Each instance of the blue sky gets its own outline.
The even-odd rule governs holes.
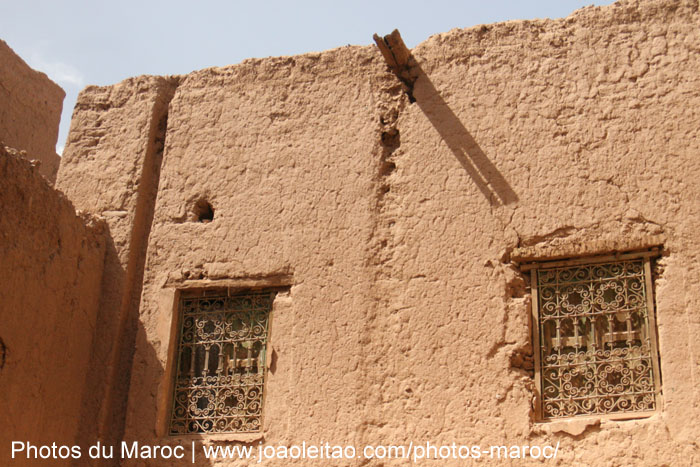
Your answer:
[[[276,1],[153,1],[0,0],[0,36],[32,67],[46,73],[66,91],[66,96],[57,149],[61,151],[67,136],[72,110],[79,91],[88,84],[104,85],[112,84],[128,77],[144,74],[182,74],[205,67],[233,64],[246,58],[297,54],[348,45],[366,45],[372,43],[372,33],[387,34],[398,27],[409,49],[434,34],[452,29],[514,19],[553,18],[563,17],[584,6],[609,4],[613,1],[542,0],[524,1],[507,0],[475,1],[435,0],[428,2],[409,0],[398,2]]]

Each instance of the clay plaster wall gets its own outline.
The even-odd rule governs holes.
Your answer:
[[[128,386],[134,333],[129,327],[135,325],[145,258],[145,249],[157,190],[168,104],[176,83],[173,79],[157,77],[141,77],[127,80],[115,86],[102,88],[94,86],[87,87],[79,95],[56,184],[75,204],[77,208],[104,218],[108,231],[100,306],[100,317],[96,333],[99,337],[93,350],[93,367],[100,367],[104,378],[90,380],[90,390],[102,403],[101,412],[86,429],[107,442],[118,440],[122,421],[113,419],[115,413],[123,413]]]
[[[71,446],[85,442],[81,428],[84,421],[95,417],[98,406],[85,389],[90,378],[99,378],[99,373],[88,371],[96,321],[104,252],[104,225],[87,215],[77,215],[71,203],[60,193],[53,189],[29,162],[9,153],[0,145],[0,272],[0,406],[0,465],[10,465],[11,441],[23,441],[38,445],[55,443]],[[24,459],[21,465],[36,465]],[[37,465],[45,465],[46,461],[39,460]],[[59,460],[54,465],[63,465]]]
[[[398,88],[372,47],[340,49],[322,54],[266,60],[250,60],[238,66],[192,73],[182,80],[171,103],[163,166],[146,271],[125,432],[128,440],[153,440],[155,427],[167,410],[167,358],[171,333],[175,289],[193,284],[229,284],[235,287],[247,283],[292,285],[288,296],[277,298],[271,344],[277,357],[276,369],[270,372],[266,391],[265,438],[283,443],[303,439],[331,439],[351,443],[361,440],[367,423],[362,411],[376,389],[365,368],[377,357],[367,353],[374,321],[382,321],[373,290],[377,275],[374,260],[378,186],[384,149],[379,142],[379,116],[385,104],[385,88]],[[201,197],[215,208],[212,223],[193,222],[190,212]]]
[[[625,465],[630,463],[688,465],[698,461],[699,414],[699,258],[700,94],[700,18],[697,1],[624,1],[609,7],[584,9],[563,20],[509,22],[436,35],[414,49],[412,104],[375,47],[347,47],[317,54],[247,61],[235,66],[198,71],[175,80],[163,135],[165,146],[154,208],[144,219],[152,227],[135,236],[140,220],[133,199],[144,179],[139,174],[152,141],[153,115],[161,115],[157,78],[139,78],[111,87],[86,89],[76,112],[59,180],[77,204],[93,212],[125,212],[110,222],[122,268],[136,241],[150,232],[139,315],[126,315],[124,335],[136,342],[125,423],[125,439],[155,444],[184,442],[163,435],[173,343],[176,289],[194,286],[289,284],[291,290],[276,302],[270,345],[277,358],[267,381],[263,435],[265,444],[282,445],[327,441],[353,445],[418,443],[484,445],[560,443],[558,464]],[[655,290],[664,402],[653,417],[621,422],[535,423],[532,409],[533,379],[518,361],[531,352],[527,278],[518,269],[519,262],[644,248],[664,246]],[[194,222],[192,212],[199,199],[207,199],[216,211],[212,223]]]
[[[55,151],[61,112],[65,92],[45,75],[30,68],[4,41],[0,40],[0,103],[0,140],[9,146],[27,152],[23,157],[41,161],[39,172],[53,184],[60,162],[60,158]]]

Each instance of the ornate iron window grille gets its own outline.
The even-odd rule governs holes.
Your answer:
[[[548,267],[545,263],[532,270],[533,310],[535,352],[535,371],[538,391],[537,406],[539,417],[544,420],[566,417],[601,415],[617,416],[621,414],[650,412],[656,410],[660,388],[660,380],[651,279],[650,258],[646,256],[630,260],[568,265],[564,262],[554,263],[558,267]]]
[[[179,303],[180,327],[178,338],[177,363],[170,426],[170,435],[202,433],[248,433],[259,432],[261,428],[266,370],[266,352],[271,310],[275,292],[268,291],[231,295],[221,293],[193,296],[182,295]]]

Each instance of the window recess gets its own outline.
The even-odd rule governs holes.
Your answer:
[[[531,270],[533,334],[537,396],[536,408],[539,420],[546,420],[584,416],[604,416],[614,418],[629,418],[656,411],[660,396],[660,378],[651,273],[651,258],[659,252],[655,250],[643,253],[528,264],[522,268]]]
[[[203,433],[255,433],[261,430],[263,412],[267,346],[272,306],[276,292],[268,290],[232,294],[225,290],[198,292],[182,292],[179,302],[179,326],[176,369],[169,430],[171,435]]]

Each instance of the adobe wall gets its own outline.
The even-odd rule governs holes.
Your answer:
[[[103,378],[90,380],[90,390],[101,403],[100,415],[89,421],[88,429],[96,439],[113,442],[120,437],[122,421],[113,419],[115,413],[123,413],[134,345],[131,326],[135,325],[145,259],[145,250],[152,219],[161,161],[168,102],[172,96],[176,80],[162,77],[139,77],[108,87],[89,86],[80,93],[71,124],[71,130],[61,163],[56,184],[73,202],[78,209],[103,218],[108,231],[100,305],[100,317],[96,331],[96,345],[93,351],[93,365],[101,368]]]
[[[77,214],[69,200],[51,187],[31,164],[0,144],[0,270],[0,405],[0,465],[11,465],[11,441],[28,442],[35,446],[56,444],[71,446],[90,440],[81,429],[85,420],[96,417],[97,403],[85,389],[89,380],[100,377],[98,371],[91,371],[89,366],[100,291],[105,242],[103,224],[88,215]],[[24,465],[46,465],[46,461],[33,462],[25,459],[12,461]],[[58,460],[51,465],[69,465]]]
[[[699,316],[697,287],[699,210],[698,153],[700,34],[697,2],[620,2],[609,7],[584,9],[563,20],[506,23],[436,35],[412,51],[420,67],[413,92],[416,100],[398,119],[402,145],[395,159],[397,170],[390,178],[392,211],[390,243],[397,247],[387,264],[389,287],[408,324],[386,352],[375,379],[389,381],[388,393],[399,394],[402,385],[415,385],[434,369],[436,354],[442,368],[428,393],[445,408],[427,428],[408,432],[408,438],[476,439],[482,444],[561,441],[561,464],[615,465],[640,464],[693,465],[700,454],[697,447],[700,392],[697,385]],[[643,248],[663,244],[662,273],[655,284],[663,398],[662,410],[651,418],[636,421],[595,423],[584,431],[574,423],[534,424],[531,419],[532,378],[510,365],[515,355],[530,351],[529,292],[517,270],[507,263]],[[399,396],[393,396],[387,406],[385,424],[373,432],[375,440],[407,433],[404,424],[419,427],[437,416],[430,404],[423,403],[407,418]],[[428,331],[414,337],[421,315]],[[406,358],[395,359],[396,349],[408,349]],[[393,364],[402,369],[395,375],[388,369]]]
[[[265,439],[275,443],[306,439],[329,439],[352,443],[361,440],[366,427],[365,402],[377,391],[367,369],[378,356],[369,353],[373,329],[387,311],[377,305],[375,259],[379,182],[384,149],[379,141],[379,116],[393,101],[386,90],[398,88],[373,48],[348,48],[296,57],[246,61],[240,65],[192,73],[182,80],[170,105],[166,144],[157,203],[149,245],[126,424],[126,439],[142,442],[153,439],[155,424],[163,422],[169,396],[164,382],[171,331],[175,289],[192,285],[292,285],[289,294],[276,300],[271,345],[278,359],[266,383]],[[215,208],[212,223],[194,222],[192,213],[198,200],[205,199]]]
[[[109,226],[115,232],[142,232],[114,245],[123,266],[134,238],[149,239],[138,320],[127,314],[125,335],[136,341],[124,437],[146,444],[190,443],[163,435],[174,341],[176,290],[188,287],[290,285],[290,292],[276,300],[270,345],[277,357],[266,384],[263,442],[274,446],[328,441],[340,445],[423,444],[509,445],[561,443],[556,464],[625,465],[630,463],[688,465],[698,461],[700,403],[698,385],[700,318],[698,307],[699,210],[700,40],[698,3],[694,1],[624,1],[609,7],[584,9],[563,20],[509,22],[436,35],[414,49],[412,102],[375,47],[346,47],[317,54],[246,61],[238,65],[197,71],[175,81],[163,134],[165,148],[157,193],[150,229],[140,230],[132,198],[143,179],[137,173],[152,142],[153,116],[162,113],[155,78],[138,78],[112,87],[87,89],[76,111],[58,185],[77,188],[68,196],[93,212],[126,212]],[[533,413],[533,380],[522,360],[531,354],[530,291],[520,262],[637,249],[663,245],[655,287],[663,399],[657,414],[639,420],[535,423]],[[215,211],[212,223],[194,222],[193,211],[200,198],[210,202]]]
[[[27,152],[23,157],[41,161],[39,172],[52,183],[55,181],[60,159],[55,150],[63,101],[66,93],[44,74],[29,67],[4,41],[0,40],[0,104],[0,138],[6,145]]]

